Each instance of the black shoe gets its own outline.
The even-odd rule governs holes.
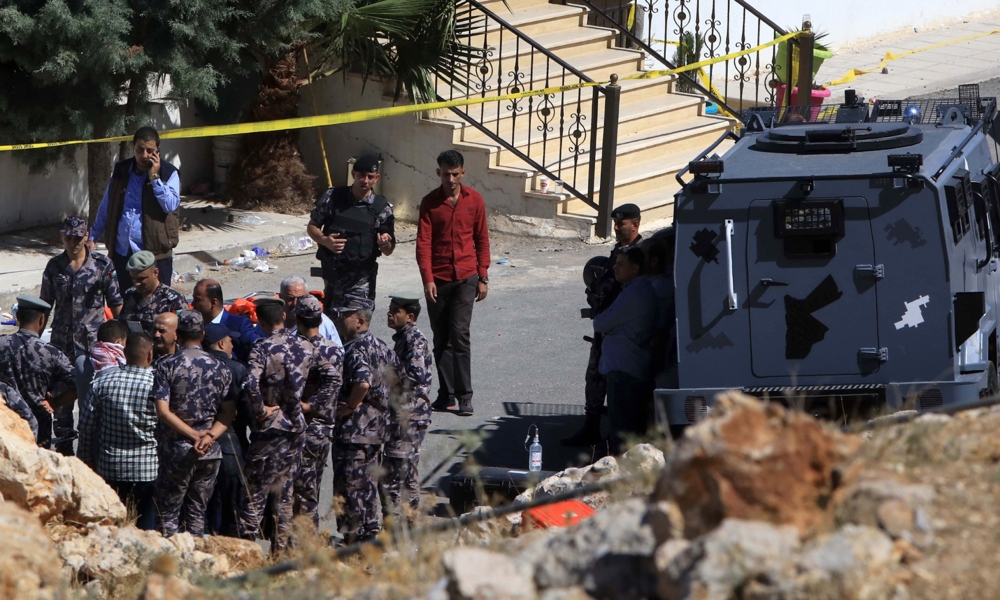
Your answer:
[[[599,444],[602,440],[600,433],[600,425],[601,419],[600,415],[586,415],[586,419],[583,428],[571,437],[560,440],[563,446],[575,447],[592,446]]]
[[[432,410],[438,412],[447,412],[455,410],[458,408],[458,404],[454,398],[439,397],[431,405]]]
[[[473,408],[471,403],[471,399],[464,399],[459,401],[457,413],[460,416],[470,416],[474,414]]]

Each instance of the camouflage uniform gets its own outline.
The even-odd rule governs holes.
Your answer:
[[[369,331],[364,331],[345,343],[344,354],[344,383],[341,389],[341,403],[349,398],[353,385],[366,382],[370,387],[364,399],[355,411],[338,424],[333,455],[334,471],[334,494],[344,500],[344,518],[340,531],[348,540],[367,539],[380,532],[378,501],[377,474],[381,457],[381,445],[389,440],[389,391],[397,382],[398,361],[393,350]]]
[[[26,329],[21,329],[16,333],[0,337],[0,380],[7,382],[17,391],[33,412],[38,424],[36,437],[39,447],[49,448],[52,436],[52,415],[43,408],[41,403],[49,392],[55,397],[67,391],[77,389],[73,366],[65,355],[57,348],[40,340],[38,334]]]
[[[376,260],[382,254],[377,242],[377,234],[389,233],[395,246],[394,219],[392,205],[383,198],[373,192],[361,200],[355,199],[350,186],[327,188],[310,215],[310,221],[322,229],[325,234],[340,230],[347,231],[348,227],[341,227],[337,225],[357,225],[365,217],[372,223],[371,230],[365,234],[373,237],[370,249],[363,241],[364,248],[359,248],[360,255],[354,257],[353,249],[348,245],[341,254],[335,254],[321,246],[316,253],[321,262],[325,284],[324,293],[324,307],[328,312],[331,307],[341,307],[346,294],[374,299],[378,265]],[[338,220],[352,209],[359,213],[349,215],[346,221]],[[376,214],[365,214],[365,209]]]
[[[245,462],[248,493],[245,502],[241,505],[238,524],[241,537],[254,539],[258,537],[269,493],[274,496],[276,515],[276,534],[271,547],[273,553],[286,549],[292,517],[294,478],[304,443],[305,420],[302,411],[301,402],[313,360],[314,349],[310,341],[282,329],[255,344],[250,356],[246,391],[254,419],[253,429]],[[279,408],[265,421],[258,420],[265,414],[265,406]]]
[[[97,329],[105,320],[105,305],[118,306],[123,303],[113,262],[103,254],[88,251],[88,255],[81,267],[74,273],[70,268],[70,260],[65,252],[49,261],[43,273],[40,299],[53,305],[51,342],[72,360],[79,356],[86,356],[97,339]]]
[[[33,434],[37,439],[38,431],[38,422],[31,409],[18,392],[12,386],[0,381],[0,396],[5,402],[7,407],[17,414],[29,424]]]
[[[309,339],[315,348],[314,365],[310,370],[306,390],[303,395],[303,402],[310,404],[310,413],[307,417],[307,426],[304,437],[304,446],[294,483],[294,516],[304,514],[310,516],[317,528],[319,524],[319,498],[323,473],[331,450],[332,438],[336,421],[335,417],[337,402],[342,384],[343,350],[320,334]],[[320,385],[324,379],[330,383],[324,386]]]
[[[181,527],[194,535],[204,535],[206,530],[206,509],[212,494],[222,458],[222,451],[218,443],[214,444],[203,457],[198,455],[191,440],[161,422],[158,430],[159,452],[159,471],[155,487],[158,529],[168,536],[178,532]],[[212,427],[223,401],[233,401],[232,374],[226,365],[197,346],[180,346],[176,353],[162,357],[154,365],[155,373],[154,384],[150,394],[152,401],[167,401],[171,412],[197,431],[205,431]]]
[[[153,335],[153,323],[157,315],[167,312],[177,312],[188,308],[188,304],[184,296],[179,292],[161,283],[148,298],[142,299],[134,287],[125,291],[123,295],[124,303],[118,319],[126,322],[131,321],[138,321],[147,335]]]
[[[70,260],[65,252],[49,261],[43,273],[40,298],[53,306],[51,343],[62,351],[73,362],[77,357],[89,355],[90,348],[97,342],[97,329],[105,320],[105,302],[109,306],[120,306],[123,301],[120,294],[114,266],[109,257],[88,250],[86,259],[75,273],[70,269]],[[74,433],[73,405],[69,404],[55,408],[54,434],[56,438],[67,439]],[[73,455],[73,444],[70,440],[56,446],[60,452],[67,455]]]
[[[385,489],[398,515],[404,501],[415,511],[419,506],[419,481],[418,477],[419,451],[430,423],[432,414],[429,397],[432,380],[432,355],[427,340],[414,323],[410,323],[393,335],[395,353],[399,361],[402,397],[393,399],[389,441],[385,445]]]

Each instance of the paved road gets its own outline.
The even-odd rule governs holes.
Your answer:
[[[579,309],[585,306],[580,266],[591,256],[609,253],[610,246],[497,236],[494,241],[489,297],[475,308],[472,329],[474,400],[475,416],[463,417],[448,413],[435,413],[422,454],[420,474],[424,491],[446,497],[448,476],[457,471],[470,458],[483,465],[527,468],[528,457],[523,442],[530,424],[538,424],[544,449],[544,470],[559,470],[567,466],[592,462],[590,457],[560,446],[558,440],[572,432],[583,422],[583,375],[590,346],[581,338],[592,331],[590,322],[579,318]],[[392,256],[381,258],[377,289],[377,308],[373,331],[387,342],[392,336],[384,320],[388,293],[422,290],[415,265],[413,241],[404,241]],[[218,277],[228,298],[261,290],[277,290],[281,279],[292,274],[305,276],[317,262],[310,254],[271,260],[270,264],[278,269],[267,273],[233,272],[207,273]],[[324,484],[324,497],[330,496],[331,473],[328,468]],[[417,323],[430,338],[425,315]],[[322,289],[320,279],[309,279],[312,289]],[[177,286],[189,294],[191,284]],[[495,264],[499,259],[508,259],[509,265]],[[403,232],[402,239],[412,238],[412,232]],[[322,504],[329,511],[329,501],[325,497]]]

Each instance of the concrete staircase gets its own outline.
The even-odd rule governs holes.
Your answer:
[[[673,195],[679,189],[674,175],[735,123],[731,120],[704,113],[705,101],[701,96],[677,92],[675,76],[646,80],[621,81],[614,205],[634,203],[642,209],[644,222],[672,217]],[[594,81],[606,81],[613,72],[621,78],[643,71],[644,54],[635,50],[616,47],[614,30],[587,25],[587,9],[576,5],[551,4],[543,0],[508,0],[512,13],[501,0],[484,0],[482,5]],[[545,211],[560,222],[575,222],[582,233],[592,233],[597,211],[571,194],[538,193],[538,174],[526,162],[447,109],[427,115],[424,122],[453,129],[456,148],[489,152],[488,170],[508,176],[519,173],[524,175],[524,199],[536,216],[545,217]],[[583,144],[584,152],[578,155],[565,151],[570,140],[548,137],[546,147],[534,126],[539,123],[524,117],[529,102],[525,99],[516,120],[509,104],[495,102],[470,109],[468,115],[504,133],[503,138],[553,172],[561,165],[562,179],[568,183],[575,177],[577,189],[586,189],[591,160],[595,161],[595,187],[599,187],[602,152],[599,142],[595,156],[591,157],[589,141]],[[507,90],[512,69],[526,74],[520,85],[525,90],[533,68],[534,89],[577,82],[575,77],[546,78],[544,64],[549,59],[526,43],[514,43],[506,36],[503,48],[496,48],[487,84]],[[553,109],[566,116],[581,109],[586,113],[588,136],[604,127],[603,95],[597,113],[597,123],[590,123],[592,90],[585,88],[579,96],[575,93],[557,95]],[[471,45],[496,45],[498,30],[489,27]],[[448,87],[439,84],[439,94],[446,98],[458,96]],[[727,140],[717,151],[721,154],[732,144]],[[534,98],[531,105],[537,110],[541,98]]]

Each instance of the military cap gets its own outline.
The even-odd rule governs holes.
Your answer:
[[[641,214],[640,208],[637,205],[629,203],[616,208],[612,211],[612,219],[636,219],[640,218]]]
[[[409,293],[398,293],[400,294],[390,295],[390,303],[406,308],[411,307],[419,307],[421,297],[419,294]]]
[[[77,215],[67,216],[64,220],[60,232],[60,234],[68,236],[85,237],[88,233],[89,229],[88,224],[86,219]]]
[[[323,313],[323,308],[322,304],[318,299],[311,295],[308,295],[298,298],[295,308],[295,313],[297,317],[308,319],[320,318]]]
[[[139,272],[144,271],[156,265],[155,256],[149,251],[141,251],[134,254],[129,258],[127,265],[128,271],[135,272]]]
[[[184,310],[179,313],[178,320],[177,331],[189,334],[198,334],[204,331],[204,321],[203,316],[199,312],[192,310]]]
[[[350,313],[362,310],[374,310],[375,305],[373,301],[365,297],[349,294],[344,295],[344,306],[333,309],[338,313]]]
[[[355,161],[352,170],[355,171],[365,173],[378,173],[379,169],[379,157],[372,155],[364,155]]]
[[[277,304],[283,307],[285,303],[280,298],[272,297],[262,297],[254,299],[254,303],[257,308],[263,307],[264,306]]]
[[[214,344],[225,337],[229,337],[237,341],[240,337],[240,333],[229,330],[226,326],[219,323],[210,323],[205,328],[204,344],[209,345]]]
[[[51,305],[48,303],[35,296],[25,295],[23,296],[17,296],[16,301],[19,309],[23,308],[28,309],[47,312],[52,309]]]

